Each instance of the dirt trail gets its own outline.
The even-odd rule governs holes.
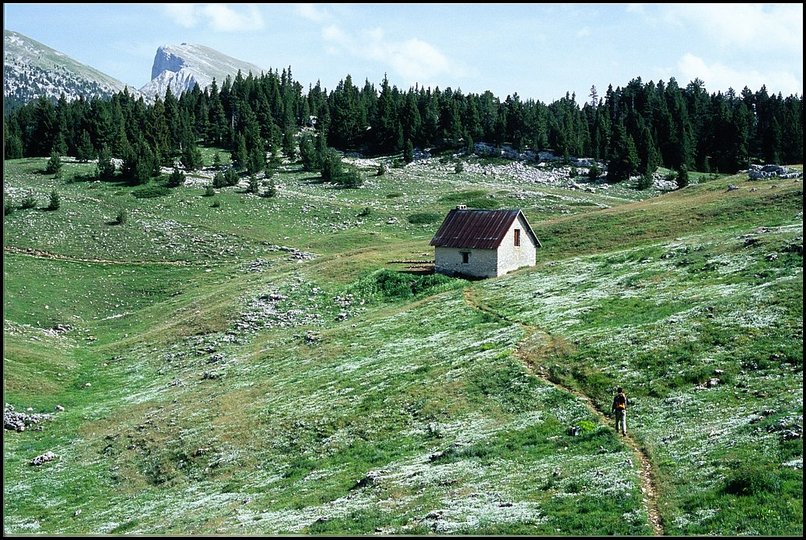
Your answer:
[[[571,394],[580,399],[591,412],[601,423],[614,429],[614,423],[602,410],[598,409],[590,397],[572,388],[565,386],[550,379],[539,361],[539,357],[535,353],[534,341],[539,341],[545,343],[551,341],[551,336],[537,328],[509,318],[500,314],[489,308],[478,303],[474,297],[472,289],[467,288],[464,292],[464,300],[471,308],[481,311],[507,323],[520,326],[524,331],[524,337],[519,341],[515,354],[535,376],[563,391]],[[658,506],[658,496],[655,479],[655,472],[651,462],[636,440],[629,434],[621,439],[629,446],[640,465],[639,472],[643,497],[643,503],[649,517],[650,524],[656,537],[664,535],[663,526]]]
[[[72,262],[79,262],[103,264],[138,265],[158,265],[181,266],[190,266],[194,263],[183,261],[161,261],[131,260],[116,260],[93,258],[83,258],[67,256],[33,248],[24,248],[12,246],[4,246],[4,252],[25,255],[37,258],[61,260]]]

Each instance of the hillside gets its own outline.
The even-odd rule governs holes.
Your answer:
[[[537,181],[510,168],[489,174],[485,160],[473,158],[459,173],[450,158],[421,160],[376,177],[377,161],[355,160],[365,177],[362,189],[339,189],[286,162],[274,178],[279,194],[270,199],[245,193],[243,186],[222,188],[205,197],[205,179],[190,173],[187,185],[162,192],[121,182],[86,180],[95,164],[66,163],[61,180],[42,173],[46,158],[5,161],[4,190],[15,209],[4,219],[4,400],[19,413],[50,416],[4,436],[4,532],[8,534],[270,534],[787,535],[802,535],[803,289],[802,238],[802,178],[749,180],[746,172],[731,176],[692,174],[691,186],[671,192],[579,180],[580,185]],[[542,244],[537,266],[485,281],[429,280],[398,274],[396,260],[431,259],[430,239],[447,211],[457,204],[523,209]],[[616,437],[608,411],[613,388],[622,384],[630,398],[630,438]],[[59,210],[43,211],[53,189],[62,196]],[[49,452],[54,458],[36,466],[30,461]],[[30,195],[39,209],[18,207]]]
[[[58,99],[63,92],[69,101],[81,96],[88,99],[92,97],[108,97],[123,90],[126,85],[110,76],[77,61],[64,54],[19,33],[4,29],[4,95],[6,110],[12,104],[23,104],[41,96]],[[129,92],[133,95],[138,96],[137,90],[129,87]]]

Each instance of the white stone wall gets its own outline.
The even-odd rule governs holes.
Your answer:
[[[479,277],[492,277],[498,275],[498,256],[496,250],[467,249],[457,248],[435,247],[435,271],[446,275],[462,274]],[[463,263],[462,252],[470,252],[468,263]]]
[[[499,276],[521,267],[526,266],[534,266],[536,263],[536,246],[532,238],[527,232],[527,227],[521,215],[513,223],[507,232],[498,249],[497,266],[495,275]],[[515,229],[520,229],[520,246],[514,246],[514,233]]]

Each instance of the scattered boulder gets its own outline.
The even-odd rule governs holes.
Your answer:
[[[4,407],[4,429],[21,432],[26,430],[29,426],[38,424],[46,420],[51,420],[53,417],[49,414],[26,412],[16,411],[13,405],[6,403]]]
[[[380,473],[374,471],[370,471],[350,489],[357,489],[365,487],[369,487],[373,486],[377,484],[380,478]]]
[[[37,456],[30,461],[30,465],[35,466],[43,465],[42,464],[53,460],[57,458],[58,456],[52,452],[48,451],[41,455]]]
[[[802,173],[792,169],[778,165],[772,164],[768,164],[766,165],[751,165],[748,171],[748,175],[751,180],[755,180],[778,177],[786,179],[802,177]]]

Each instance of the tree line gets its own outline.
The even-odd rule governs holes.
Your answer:
[[[803,97],[769,94],[764,86],[755,93],[746,87],[738,94],[732,90],[709,94],[698,78],[681,88],[674,78],[656,83],[635,78],[622,88],[609,86],[602,97],[593,86],[587,100],[580,104],[572,93],[547,105],[533,99],[523,100],[515,93],[501,100],[488,91],[481,94],[464,94],[460,90],[413,87],[404,92],[384,79],[378,87],[367,81],[359,88],[348,75],[329,93],[318,81],[306,91],[293,79],[290,68],[253,75],[240,73],[201,90],[198,85],[176,97],[170,90],[150,104],[124,90],[107,99],[52,100],[40,97],[4,116],[5,159],[36,156],[71,155],[81,160],[122,158],[126,175],[142,179],[179,160],[189,169],[200,167],[199,145],[229,149],[235,168],[253,174],[269,166],[272,157],[283,153],[295,159],[299,151],[307,170],[329,164],[331,149],[373,155],[403,154],[409,161],[413,148],[472,150],[475,142],[512,146],[516,151],[549,149],[560,155],[592,157],[607,163],[609,180],[620,181],[632,175],[647,175],[662,166],[670,169],[733,173],[753,163],[803,163]]]

